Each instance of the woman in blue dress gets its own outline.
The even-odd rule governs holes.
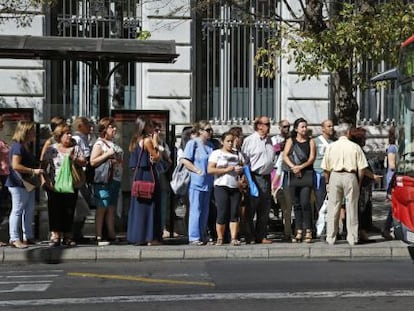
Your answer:
[[[154,196],[150,199],[143,199],[131,197],[130,206],[128,215],[127,236],[127,241],[132,244],[139,245],[154,245],[161,244],[162,232],[160,206],[160,186],[155,169],[154,164],[160,159],[160,155],[158,141],[158,135],[152,132],[154,128],[152,120],[138,117],[135,124],[136,126],[135,133],[131,140],[129,147],[130,155],[129,166],[133,171],[132,175],[134,180],[144,180],[151,181],[155,180],[155,187]]]

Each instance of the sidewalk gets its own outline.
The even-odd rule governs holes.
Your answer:
[[[112,245],[100,247],[93,245],[80,245],[74,248],[55,247],[50,249],[45,243],[40,243],[27,249],[20,250],[9,247],[0,247],[0,262],[5,263],[19,262],[36,263],[57,263],[70,260],[87,261],[132,260],[134,261],[157,260],[224,259],[256,259],[279,260],[325,259],[346,260],[357,260],[361,259],[380,260],[405,260],[410,259],[406,244],[399,241],[384,241],[379,232],[370,234],[370,239],[375,239],[376,243],[352,246],[348,245],[346,241],[338,241],[336,245],[330,246],[318,240],[310,244],[304,243],[296,244],[281,242],[277,240],[272,244],[265,245],[261,244],[234,246],[227,245],[221,246],[210,245],[202,246],[192,246],[185,244],[183,239],[166,239],[166,245],[155,246]],[[381,228],[387,214],[387,204],[384,200],[385,192],[374,192],[373,205],[373,223],[376,228]]]

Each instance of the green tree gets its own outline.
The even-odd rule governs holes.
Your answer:
[[[284,22],[274,23],[274,27],[278,28],[279,37],[269,38],[267,47],[260,48],[256,56],[258,73],[271,78],[277,70],[274,60],[276,56],[283,56],[294,63],[299,74],[303,80],[318,76],[323,72],[328,71],[332,76],[331,85],[334,97],[336,121],[355,123],[358,109],[355,93],[357,86],[364,90],[369,84],[369,78],[378,72],[365,72],[363,64],[370,64],[374,71],[380,68],[379,63],[384,62],[390,66],[394,66],[398,59],[399,44],[413,34],[414,24],[414,5],[409,1],[391,0],[379,5],[376,1],[341,1],[333,2],[327,7],[323,6],[324,1],[317,0],[283,0],[289,9],[293,1],[299,1],[303,9],[303,15],[297,17],[298,24],[294,25]],[[282,38],[289,43],[284,47]]]

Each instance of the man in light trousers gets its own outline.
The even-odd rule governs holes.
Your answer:
[[[360,146],[352,142],[348,138],[349,132],[351,128],[351,124],[343,123],[338,126],[337,131],[339,139],[328,146],[321,164],[321,166],[325,173],[325,181],[327,186],[328,198],[327,227],[327,233],[326,242],[331,245],[335,244],[339,223],[340,210],[345,197],[347,233],[347,240],[350,245],[354,245],[358,243],[358,216],[359,180],[361,180],[368,166],[366,158]]]

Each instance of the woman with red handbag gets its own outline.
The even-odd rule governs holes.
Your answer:
[[[138,117],[135,123],[136,128],[135,133],[131,140],[129,147],[130,154],[129,167],[133,170],[132,191],[130,206],[128,215],[127,236],[127,241],[132,244],[137,245],[156,245],[161,244],[162,234],[160,204],[160,187],[154,165],[160,158],[160,154],[158,142],[158,136],[154,131],[154,127],[153,122],[149,119]],[[136,187],[140,184],[148,184],[152,182],[156,185],[152,195],[142,195],[142,191]]]

